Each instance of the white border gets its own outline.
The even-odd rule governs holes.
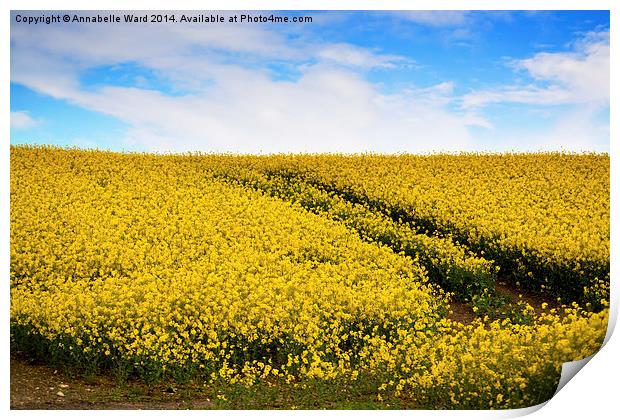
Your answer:
[[[5,318],[0,327],[2,338],[2,408],[9,411],[9,307],[10,303],[8,274],[9,270],[9,157],[8,148],[9,138],[10,22],[9,10],[174,10],[432,10],[611,10],[611,68],[617,68],[618,42],[617,34],[619,2],[611,0],[438,0],[315,0],[256,0],[251,2],[240,0],[197,1],[193,0],[176,0],[173,4],[160,0],[145,2],[114,0],[107,1],[95,0],[87,2],[72,0],[60,0],[52,4],[43,0],[8,0],[0,5],[3,14],[0,18],[0,49],[2,80],[0,87],[1,108],[0,124],[6,137],[4,151],[0,156],[1,195],[0,200],[0,228],[4,240],[0,242],[0,259],[3,272],[2,287],[2,307]],[[565,419],[610,418],[612,413],[618,413],[618,398],[615,390],[618,383],[619,364],[617,354],[620,354],[617,334],[608,336],[609,341],[593,359],[551,400],[532,414],[531,418],[545,418],[556,417]],[[457,411],[435,412],[410,411],[388,412],[354,412],[331,411],[325,412],[301,411],[292,413],[287,411],[229,412],[171,412],[151,411],[139,413],[149,417],[162,418],[170,415],[202,418],[206,415],[217,418],[249,415],[273,419],[295,416],[296,418],[319,417],[340,417],[344,415],[426,418],[502,418],[527,414],[531,409],[497,412],[475,412]],[[611,240],[612,246],[611,271],[614,280],[618,270],[618,185],[614,180],[620,179],[615,163],[619,145],[612,141],[610,146],[611,164]],[[18,418],[43,417],[56,418],[75,418],[85,413],[76,411],[28,412],[10,411],[10,415]],[[613,140],[617,130],[618,112],[618,95],[611,95],[610,133]],[[612,280],[612,313],[610,325],[616,324],[619,293],[616,286],[616,281]],[[135,416],[137,412],[109,411],[89,411],[86,415],[98,418],[112,415]],[[618,86],[611,70],[611,87]]]

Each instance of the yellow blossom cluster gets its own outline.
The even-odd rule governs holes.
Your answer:
[[[559,378],[562,363],[568,359],[577,360],[591,355],[593,349],[600,347],[608,319],[608,310],[581,318],[574,309],[566,309],[561,315],[554,311],[538,318],[535,326],[512,325],[506,320],[494,322],[488,325],[476,323],[463,328],[448,327],[449,333],[435,335],[432,340],[417,340],[412,335],[403,335],[401,340],[390,348],[390,355],[383,357],[395,367],[393,376],[380,387],[388,396],[390,391],[398,395],[415,395],[418,402],[424,407],[441,408],[477,409],[481,407],[494,408],[514,408],[534,405],[551,397],[556,389],[556,380],[550,378]]]
[[[200,167],[169,159],[57,150],[12,148],[11,259],[11,318],[20,325],[28,325],[50,341],[61,336],[79,339],[85,348],[102,350],[130,360],[155,360],[163,364],[211,363],[221,367],[259,361],[272,364],[273,372],[286,373],[294,369],[313,369],[333,359],[339,361],[344,343],[374,326],[387,331],[402,325],[414,325],[425,331],[445,314],[445,296],[435,295],[421,267],[410,258],[395,254],[389,248],[367,243],[345,227],[316,215],[297,210],[288,203],[205,177]]]
[[[492,286],[494,282],[497,269],[492,262],[471,253],[466,247],[454,243],[450,236],[442,237],[417,232],[421,229],[414,225],[393,220],[380,212],[374,211],[362,203],[353,203],[332,192],[329,193],[314,185],[274,175],[268,176],[264,173],[244,166],[227,164],[219,167],[218,177],[265,192],[300,205],[304,208],[329,218],[340,221],[357,232],[362,238],[389,246],[396,252],[400,252],[417,258],[428,271],[429,278],[462,299],[468,299]]]
[[[509,154],[414,155],[296,155],[219,157],[219,165],[234,165],[253,168],[269,175],[275,174],[308,183],[343,196],[349,201],[362,203],[397,220],[412,221],[426,233],[432,232],[450,236],[479,256],[491,260],[501,268],[501,274],[526,287],[535,288],[563,298],[568,303],[574,301],[600,308],[604,307],[609,295],[609,201],[610,187],[609,156],[605,154],[577,154],[557,153]]]
[[[445,292],[428,281],[428,272],[418,259],[375,241],[366,241],[336,213],[344,210],[362,226],[391,226],[382,214],[371,224],[368,206],[360,210],[336,199],[324,212],[309,212],[300,205],[243,185],[220,180],[224,165],[256,165],[257,159],[228,156],[123,154],[108,152],[20,146],[11,148],[11,344],[49,361],[75,364],[85,369],[112,368],[154,380],[190,376],[249,386],[260,382],[302,384],[306,381],[368,381],[377,384],[377,400],[386,396],[415,399],[424,407],[516,407],[540,402],[552,395],[561,363],[595,353],[605,334],[608,310],[593,314],[576,308],[548,312],[530,325],[513,325],[509,320],[465,325],[446,319],[449,303]],[[455,244],[445,249],[460,250],[460,257],[445,266],[474,257]],[[284,168],[285,157],[274,157],[274,164]],[[309,165],[315,157],[303,157]],[[323,199],[323,192],[310,191]]]

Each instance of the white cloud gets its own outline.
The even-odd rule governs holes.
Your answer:
[[[220,77],[207,95],[169,97],[159,92],[133,88],[109,87],[96,92],[67,92],[67,99],[81,106],[119,118],[131,126],[126,141],[133,145],[160,151],[178,151],[197,150],[249,152],[351,152],[369,150],[385,152],[439,150],[458,150],[472,143],[467,127],[472,120],[444,111],[443,101],[415,92],[396,95],[385,95],[359,76],[341,69],[321,65],[309,67],[298,81],[275,81],[260,75],[245,79]]]
[[[10,125],[11,129],[15,129],[18,130],[31,128],[37,125],[38,121],[34,119],[25,111],[10,111]]]
[[[456,26],[463,24],[467,21],[468,13],[467,11],[403,11],[398,13],[400,17],[416,23],[435,27]]]
[[[379,83],[372,83],[364,78],[365,71],[415,65],[412,59],[343,43],[319,43],[302,36],[287,38],[286,34],[267,30],[261,25],[225,25],[211,29],[202,25],[138,25],[118,26],[112,31],[104,25],[61,25],[45,27],[12,27],[11,81],[22,84],[36,91],[90,110],[112,116],[129,125],[123,143],[136,148],[158,151],[229,151],[249,153],[266,152],[407,152],[472,150],[480,147],[469,131],[472,126],[495,130],[493,123],[482,114],[485,105],[500,102],[514,102],[539,105],[578,104],[594,109],[609,99],[609,39],[593,33],[574,45],[573,51],[565,53],[541,53],[529,58],[511,62],[514,69],[528,73],[534,81],[526,85],[511,85],[473,93],[456,99],[454,84],[448,80],[426,88],[411,86],[396,93],[386,94]],[[158,85],[143,80],[132,87],[106,86],[94,88],[81,85],[80,76],[84,70],[125,63],[134,64],[149,70],[171,85],[175,95],[147,88]],[[571,114],[556,123],[551,132],[531,138],[554,146],[553,141],[591,145],[604,140],[605,130],[592,122],[590,113],[578,118]],[[418,12],[416,19],[435,26],[458,26],[467,19],[466,13]],[[274,80],[264,62],[288,64],[296,69],[295,80]],[[505,138],[504,147],[524,148],[523,138]],[[462,106],[454,110],[455,99]]]
[[[486,124],[482,119],[449,110],[453,87],[448,81],[426,89],[412,89],[396,94],[382,94],[380,85],[368,82],[362,75],[366,69],[411,65],[413,60],[347,44],[318,43],[307,40],[291,41],[282,33],[268,31],[259,25],[226,25],[210,30],[201,25],[145,26],[120,26],[112,32],[101,24],[45,27],[45,37],[38,27],[12,30],[12,80],[37,91],[88,109],[118,118],[129,126],[125,143],[150,150],[189,150],[255,152],[324,152],[461,150],[473,143],[467,126]],[[151,70],[172,83],[183,95],[171,96],[160,91],[137,87],[104,86],[96,89],[83,87],[78,80],[83,69],[120,63],[134,63]],[[299,76],[296,80],[272,80],[266,67],[259,65],[265,60],[285,61],[296,66]]]
[[[552,128],[542,137],[532,139],[534,144],[538,147],[545,150],[556,150],[560,149],[564,150],[581,152],[595,150],[609,150],[610,128],[608,123],[597,122],[590,111],[581,109],[569,111],[556,121]]]
[[[555,151],[559,150],[575,152],[594,151],[609,151],[610,128],[609,123],[597,120],[594,110],[580,108],[566,111],[559,115],[550,127],[530,130],[527,135],[513,133],[493,133],[493,141],[487,144],[486,150],[504,151],[509,149],[523,151]]]
[[[514,85],[488,90],[476,91],[466,95],[462,99],[463,108],[471,108],[482,107],[488,104],[510,102],[515,103],[539,105],[556,105],[577,104],[597,106],[605,106],[609,104],[610,86],[610,55],[609,32],[598,32],[589,34],[575,43],[573,51],[565,52],[541,52],[529,58],[518,60],[514,60],[509,64],[516,70],[524,70],[534,79],[534,83],[520,86]]]
[[[288,43],[285,35],[277,32],[264,30],[258,25],[229,24],[212,26],[201,24],[156,25],[143,25],[125,24],[115,25],[113,31],[106,25],[75,24],[71,25],[23,25],[13,24],[11,28],[11,37],[19,42],[19,48],[25,49],[54,52],[58,58],[64,58],[68,63],[87,66],[107,64],[128,61],[147,61],[154,56],[183,56],[190,57],[197,54],[197,49],[211,49],[213,54],[218,50],[253,56],[268,57],[283,59],[301,57],[304,53]]]
[[[330,62],[347,66],[365,68],[363,69],[376,68],[392,68],[402,64],[412,65],[413,61],[401,56],[376,54],[366,49],[347,44],[332,44],[320,49],[317,54],[318,58]]]
[[[589,102],[605,104],[609,102],[610,88],[610,55],[609,32],[590,33],[576,44],[576,50],[572,52],[556,53],[540,53],[529,59],[520,60],[515,62],[515,67],[526,70],[535,80],[547,81],[564,88],[570,96],[570,102]]]
[[[554,105],[572,103],[573,99],[570,92],[563,88],[556,86],[546,87],[539,87],[535,85],[528,85],[524,86],[505,86],[499,89],[493,90],[478,91],[464,95],[462,99],[462,107],[466,109],[479,108],[494,103],[515,103],[531,105]]]
[[[570,51],[564,52],[542,52],[525,59],[511,61],[509,65],[517,72],[525,71],[533,81],[527,84],[512,84],[485,90],[475,91],[465,95],[460,100],[461,110],[467,110],[470,114],[479,115],[489,104],[520,104],[528,106],[547,107],[562,105],[563,109],[557,109],[546,117],[548,122],[545,128],[531,128],[517,135],[490,126],[493,142],[487,143],[487,148],[501,150],[511,149],[525,151],[552,150],[583,151],[592,150],[609,151],[609,122],[598,116],[609,106],[610,96],[610,62],[609,31],[589,33],[574,42]]]

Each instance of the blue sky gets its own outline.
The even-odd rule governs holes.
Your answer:
[[[485,12],[461,11],[344,12],[288,11],[288,16],[311,16],[314,22],[302,24],[180,24],[28,24],[16,22],[16,16],[40,16],[42,12],[11,12],[11,144],[36,143],[118,150],[242,152],[420,152],[443,151],[609,150],[609,13],[604,11]],[[227,17],[241,12],[218,12]],[[183,12],[172,12],[178,20]]]

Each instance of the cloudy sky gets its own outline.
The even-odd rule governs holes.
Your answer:
[[[312,23],[216,23],[108,24],[76,23],[28,24],[16,21],[18,16],[41,16],[42,12],[11,12],[11,144],[38,143],[120,150],[161,151],[227,151],[247,153],[294,152],[381,152],[573,150],[609,151],[609,13],[604,11],[512,12],[294,12],[273,14],[312,17]],[[218,13],[227,17],[243,12]],[[272,12],[247,12],[255,16]],[[174,12],[177,21],[184,13]]]

